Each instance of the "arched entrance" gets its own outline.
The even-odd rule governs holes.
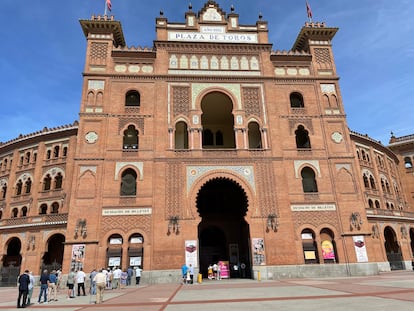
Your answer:
[[[1,286],[15,286],[17,278],[20,273],[20,268],[22,259],[21,252],[21,247],[22,247],[20,239],[15,237],[8,241],[7,246],[7,251],[5,255],[3,255],[2,262],[3,263],[1,271]]]
[[[50,272],[50,271],[60,269],[62,268],[63,259],[64,251],[64,245],[65,239],[64,235],[60,234],[55,234],[50,237],[47,243],[47,250],[44,254],[42,258],[42,266],[39,272],[40,272],[46,269]]]
[[[198,192],[197,199],[197,209],[199,214],[202,219],[198,227],[198,235],[200,248],[199,252],[200,262],[200,272],[205,278],[207,275],[207,269],[210,264],[216,264],[221,261],[227,264],[229,268],[228,277],[251,277],[251,264],[250,235],[249,226],[245,219],[248,207],[248,203],[246,194],[240,185],[234,181],[227,178],[214,178],[205,183]],[[222,277],[227,277],[223,273]]]
[[[405,269],[402,256],[401,249],[397,240],[396,234],[395,231],[390,227],[388,226],[384,229],[385,247],[387,258],[388,262],[389,260],[391,270],[401,270]]]

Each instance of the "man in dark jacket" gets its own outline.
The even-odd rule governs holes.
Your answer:
[[[19,292],[17,303],[17,308],[26,308],[27,296],[29,289],[29,285],[30,281],[29,272],[28,270],[25,270],[25,272],[19,276],[18,280]],[[20,300],[23,299],[23,301]]]

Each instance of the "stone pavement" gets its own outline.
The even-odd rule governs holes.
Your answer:
[[[327,310],[344,311],[361,309],[365,311],[394,310],[403,311],[414,310],[414,272],[404,271],[382,273],[378,276],[338,278],[285,279],[271,281],[243,280],[238,279],[217,281],[213,280],[203,280],[202,284],[185,285],[175,284],[168,284],[144,285],[137,287],[131,286],[121,290],[107,290],[104,295],[104,303],[99,305],[94,304],[95,298],[87,295],[68,300],[65,295],[67,290],[61,290],[58,296],[58,300],[47,304],[32,304],[29,308],[35,310],[57,310],[61,311],[84,310],[111,310],[122,311],[130,310],[153,311],[210,311],[215,308],[221,311],[244,310],[287,310],[291,311],[308,310],[322,311]],[[17,288],[0,288],[0,311],[16,309]],[[32,300],[37,302],[39,288],[35,288]]]

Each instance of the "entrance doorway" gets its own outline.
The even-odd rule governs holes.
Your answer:
[[[18,275],[19,277],[22,258],[21,254],[22,245],[20,239],[15,237],[8,241],[7,246],[7,252],[2,259],[3,265],[1,269],[1,277],[0,286],[15,286]]]
[[[63,261],[64,249],[65,236],[61,234],[55,234],[47,241],[47,250],[44,254],[42,258],[42,265],[40,269],[40,274],[44,270],[48,270],[49,274],[53,270],[61,269]]]
[[[385,246],[388,262],[389,260],[391,270],[401,270],[405,269],[405,265],[404,264],[400,247],[395,232],[391,227],[387,226],[384,230]]]
[[[200,258],[199,267],[203,277],[207,277],[208,273],[208,266],[221,262],[227,265],[228,270],[221,274],[223,278],[229,277],[234,278],[252,278],[251,267],[250,233],[249,226],[245,219],[248,207],[247,195],[241,186],[233,180],[226,178],[215,178],[205,183],[199,191],[197,198],[197,209],[199,214],[202,219],[198,227],[198,235],[200,248],[199,253]]]

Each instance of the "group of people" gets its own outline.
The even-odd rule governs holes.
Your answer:
[[[215,264],[210,264],[208,267],[208,279],[213,280],[211,279],[221,280],[221,268],[219,264],[213,263]]]
[[[38,304],[42,303],[42,295],[43,297],[43,303],[47,303],[51,301],[57,301],[57,291],[61,274],[61,270],[53,270],[49,275],[48,270],[43,270],[42,274],[39,279],[40,287],[40,291],[38,299]],[[24,308],[32,303],[31,301],[33,290],[35,283],[35,279],[31,271],[25,270],[23,274],[19,275],[18,282],[19,293],[17,303],[17,308]]]
[[[142,269],[138,266],[134,268],[130,267],[123,271],[120,267],[108,268],[103,268],[98,271],[95,268],[89,275],[90,286],[89,291],[90,295],[96,295],[96,303],[101,303],[103,300],[103,293],[105,289],[121,289],[132,284],[132,278],[135,271],[135,282],[138,287],[140,282]],[[52,301],[57,301],[57,292],[61,278],[61,270],[54,270],[49,273],[44,269],[39,279],[40,290],[38,300],[38,304],[51,302]],[[31,271],[27,270],[18,277],[18,287],[19,291],[17,303],[17,308],[24,308],[31,304],[31,299],[35,283],[35,279]],[[88,277],[82,268],[77,269],[71,268],[68,274],[66,283],[67,289],[67,299],[75,298],[75,289],[77,292],[77,296],[86,296],[85,284]]]
[[[183,264],[182,268],[181,266],[182,274],[182,280],[181,284],[193,284],[194,272],[194,267],[190,263],[188,267],[186,264]]]

